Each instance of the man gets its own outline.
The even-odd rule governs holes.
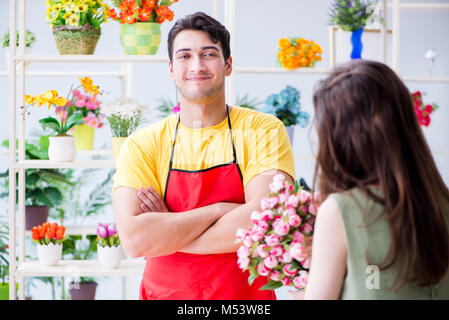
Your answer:
[[[258,290],[266,282],[267,278],[258,278],[252,286],[248,286],[248,273],[238,269],[236,251],[240,245],[235,243],[237,228],[249,229],[252,224],[250,218],[252,212],[260,209],[261,199],[269,194],[269,186],[275,173],[283,173],[290,182],[294,176],[294,166],[293,155],[286,130],[281,121],[273,116],[244,108],[225,105],[225,77],[232,73],[232,59],[229,46],[229,32],[217,21],[203,13],[196,13],[177,21],[168,34],[169,73],[178,88],[180,99],[180,113],[137,131],[124,142],[117,164],[117,171],[114,177],[113,202],[118,231],[125,251],[131,257],[146,256],[147,260],[140,288],[140,299],[275,299],[274,291]]]

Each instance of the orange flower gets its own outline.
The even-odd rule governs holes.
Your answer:
[[[33,227],[31,231],[32,236],[32,240],[39,240],[40,238],[39,234],[38,229],[37,227]]]
[[[126,16],[121,16],[120,20],[122,24],[123,23],[132,24],[136,22],[136,20],[133,15],[124,15]]]
[[[156,0],[143,0],[142,3],[143,6],[148,8],[151,11],[156,5]]]
[[[47,237],[51,240],[55,238],[55,234],[56,232],[55,228],[52,223],[48,228],[47,231]]]
[[[117,20],[118,19],[117,15],[115,11],[115,9],[109,9],[107,12],[107,16],[114,20]]]
[[[59,226],[59,228],[57,228],[56,233],[56,239],[58,240],[62,240],[64,236],[65,231],[65,227],[63,226]]]
[[[149,20],[151,15],[151,11],[145,7],[144,7],[140,9],[138,13],[139,19],[141,22],[145,22]]]
[[[45,237],[45,232],[43,228],[41,228],[43,227],[39,225],[38,227],[37,225],[37,232],[39,236],[39,239],[41,239]]]

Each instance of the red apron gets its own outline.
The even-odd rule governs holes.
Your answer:
[[[140,299],[199,300],[276,300],[275,292],[271,290],[259,290],[267,281],[267,277],[258,277],[250,287],[248,283],[249,271],[244,272],[237,266],[237,256],[236,252],[221,254],[193,254],[178,252],[170,255],[157,257],[148,257],[146,263],[142,281],[140,287]],[[172,168],[174,149],[178,130],[179,116],[176,128],[171,153],[169,170],[166,183],[165,202],[170,212],[182,212],[219,202],[245,203],[245,197],[242,176],[237,161],[235,147],[232,137],[231,124],[227,106],[228,125],[230,130],[234,161],[203,170],[189,171]]]

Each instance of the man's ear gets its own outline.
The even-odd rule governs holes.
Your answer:
[[[232,72],[232,57],[230,56],[226,62],[225,67],[225,76],[230,76]]]
[[[170,60],[169,63],[169,75],[172,80],[174,80],[174,75],[172,62]]]

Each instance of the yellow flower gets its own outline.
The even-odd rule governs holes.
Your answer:
[[[35,97],[34,97],[31,95],[25,95],[24,98],[25,103],[27,103],[29,105],[33,105],[35,102]]]
[[[93,83],[92,79],[86,76],[84,79],[80,77],[79,78],[80,81],[82,85],[86,91],[92,94],[99,94],[99,87],[95,85],[93,85]]]
[[[88,6],[85,4],[79,4],[78,3],[77,8],[79,12],[84,12],[88,10]]]
[[[69,16],[68,21],[69,25],[73,26],[77,26],[79,22],[79,16],[75,14],[73,14]]]
[[[281,38],[278,42],[278,44],[281,49],[288,48],[290,46],[290,42],[289,40],[285,38]]]

